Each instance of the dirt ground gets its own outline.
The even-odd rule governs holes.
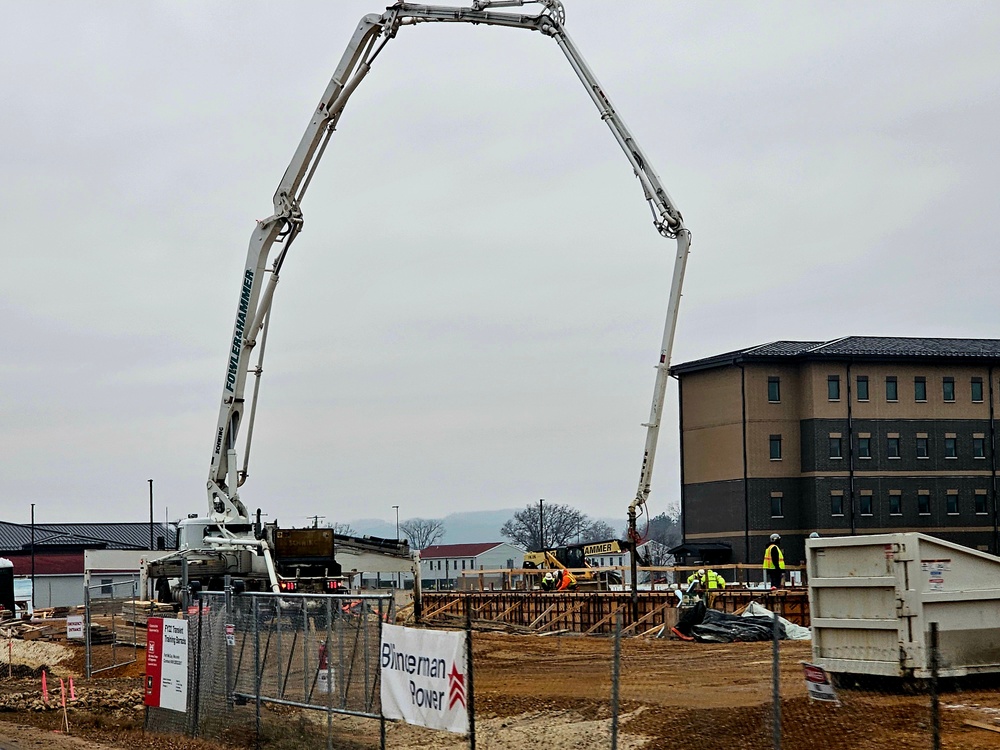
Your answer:
[[[706,750],[718,748],[771,747],[771,643],[699,644],[665,640],[629,639],[622,643],[619,747],[626,750]],[[555,750],[610,747],[612,643],[609,639],[574,635],[548,636],[477,633],[474,638],[477,747],[492,750],[510,750],[532,746]],[[142,665],[120,668],[90,680],[82,680],[82,647],[22,641],[9,677],[5,658],[0,657],[0,748],[7,750],[66,748],[85,750],[112,747],[164,750],[206,750],[221,744],[182,737],[143,734]],[[926,693],[892,684],[840,687],[841,706],[811,703],[806,695],[800,662],[810,658],[809,642],[784,642],[781,651],[782,747],[787,750],[869,748],[931,748],[929,697]],[[966,724],[968,720],[1000,729],[1000,683],[947,685],[941,697],[942,748],[978,750],[999,746],[1000,733]],[[387,727],[387,747],[399,750],[450,750],[469,746],[465,738],[395,723]],[[298,747],[295,733],[326,724],[325,714],[294,718],[287,711],[274,713],[284,736],[267,740],[266,748]],[[377,721],[336,716],[339,734],[356,740],[335,746],[366,748],[379,746]],[[69,736],[62,730],[63,715],[59,707],[59,676],[67,683],[72,675],[78,700],[68,702]],[[253,746],[252,736],[230,736],[227,747],[238,750]],[[40,669],[49,673],[50,705],[41,702]]]

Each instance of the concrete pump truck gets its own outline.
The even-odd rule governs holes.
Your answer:
[[[326,529],[282,529],[249,513],[239,493],[246,480],[263,358],[273,298],[288,252],[303,226],[302,199],[353,92],[365,78],[388,42],[404,28],[427,23],[489,25],[536,32],[553,40],[560,48],[629,162],[650,207],[654,226],[661,236],[677,241],[664,331],[659,357],[638,490],[628,510],[630,534],[637,539],[636,520],[648,498],[671,352],[690,238],[681,216],[640,147],[566,31],[564,10],[560,0],[476,0],[471,7],[440,7],[398,2],[381,13],[362,17],[273,196],[273,215],[256,223],[239,283],[238,306],[227,353],[223,392],[213,437],[207,488],[208,513],[180,521],[178,551],[147,562],[143,570],[163,600],[193,580],[207,590],[221,587],[224,576],[244,579],[247,589],[282,591],[330,590],[350,571],[406,571],[418,576],[418,560],[404,541],[339,536]],[[541,6],[535,16],[494,10],[528,5]],[[251,393],[247,394],[247,376],[256,376]],[[246,422],[241,451],[236,443]],[[257,362],[251,367],[251,355],[257,350]]]

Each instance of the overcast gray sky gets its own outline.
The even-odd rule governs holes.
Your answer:
[[[441,516],[453,511],[520,507],[541,497],[623,520],[637,482],[675,246],[655,233],[638,182],[555,43],[539,34],[496,28],[425,25],[400,31],[352,99],[304,202],[305,230],[291,250],[275,300],[245,503],[295,526],[314,513],[344,522],[363,517]],[[158,517],[200,513],[246,249],[256,219],[270,215],[272,194],[359,19],[385,6],[377,2],[39,2],[8,4],[0,53],[0,198],[5,228],[0,294],[0,492],[4,520],[27,522],[32,501],[40,522],[142,520],[147,514],[147,479],[154,478]],[[1000,4],[971,2],[567,2],[567,27],[644,149],[694,234],[673,362],[779,339],[825,339],[848,335],[999,337],[996,309],[1000,92]],[[679,495],[676,396],[671,386],[650,508],[653,515],[675,504]]]

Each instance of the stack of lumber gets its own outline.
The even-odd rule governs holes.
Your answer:
[[[33,609],[32,618],[41,620],[57,618],[65,618],[69,613],[70,607],[63,606],[59,607],[39,608]]]
[[[126,623],[146,627],[149,617],[174,617],[176,612],[174,605],[151,601],[131,600],[123,602],[122,609],[122,617]]]
[[[11,638],[25,640],[34,640],[43,638],[49,640],[55,635],[60,634],[57,628],[52,625],[44,624],[33,624],[21,621],[6,623],[0,630],[0,636],[7,638]]]
[[[104,626],[96,624],[92,624],[90,630],[90,641],[91,645],[108,645],[114,643],[115,639],[114,632],[110,629]]]

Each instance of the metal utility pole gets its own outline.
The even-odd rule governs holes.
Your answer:
[[[30,543],[31,555],[31,580],[32,586],[31,605],[32,611],[35,606],[35,515],[34,511],[35,507],[35,503],[31,503],[31,539]]]
[[[314,529],[318,527],[318,523],[319,519],[325,519],[325,516],[315,515],[311,517],[306,517],[308,518],[312,518],[314,522],[313,527]]]
[[[399,531],[399,505],[390,506],[395,510],[396,516],[396,539],[398,542],[400,538]],[[401,573],[397,572],[397,588],[401,588]]]
[[[545,547],[544,540],[543,507],[544,499],[539,499],[539,551],[544,551]]]
[[[154,518],[153,495],[153,479],[148,479],[149,489],[149,549],[154,550]]]

